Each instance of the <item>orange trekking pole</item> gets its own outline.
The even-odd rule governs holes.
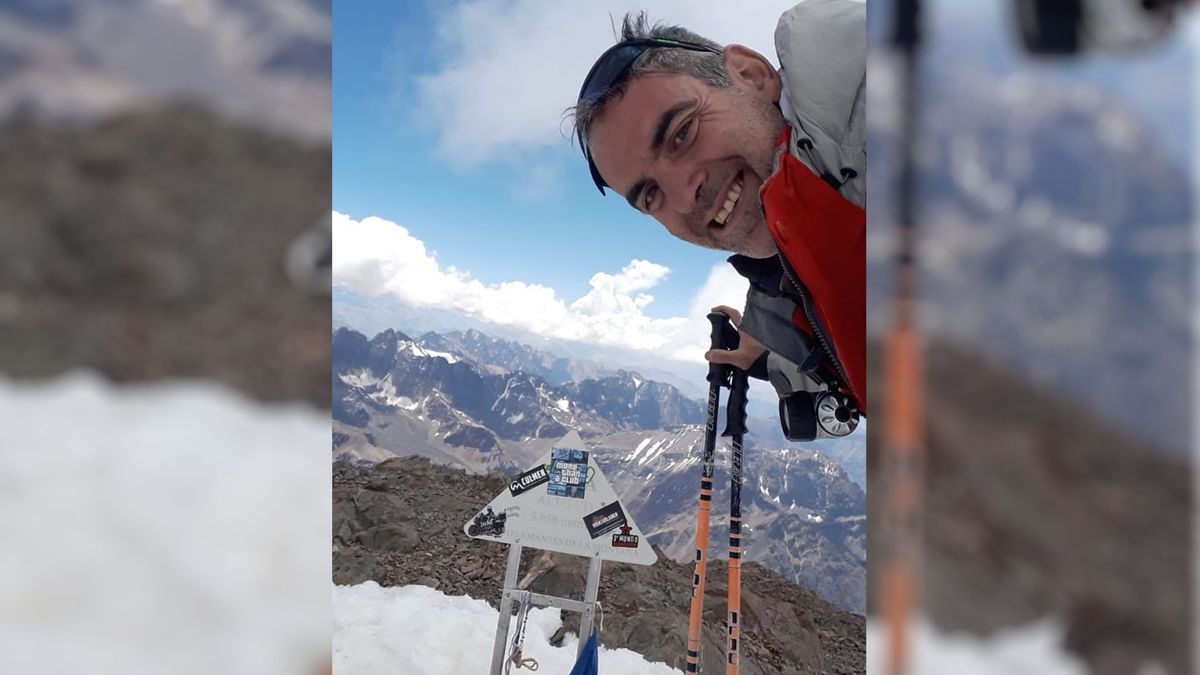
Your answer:
[[[893,43],[903,52],[905,81],[902,90],[902,165],[900,175],[898,221],[899,227],[893,295],[893,320],[886,337],[885,352],[883,472],[887,505],[884,518],[885,559],[882,580],[882,610],[888,633],[887,675],[903,675],[911,671],[910,623],[918,605],[921,531],[921,506],[923,498],[923,366],[921,338],[916,321],[916,310],[915,145],[918,90],[919,0],[897,0]]]
[[[720,398],[720,389],[729,382],[729,374],[733,367],[729,365],[710,363],[708,376],[709,390],[702,460],[702,471],[697,519],[695,565],[687,642],[686,673],[699,673],[702,635],[704,592],[708,555],[713,478],[714,455],[716,440],[716,427]],[[714,312],[707,315],[712,327],[710,338],[711,349],[727,349],[736,344],[738,337],[726,314]]]

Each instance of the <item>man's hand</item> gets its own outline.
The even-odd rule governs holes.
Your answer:
[[[755,339],[744,333],[740,333],[739,346],[737,350],[710,350],[704,355],[707,361],[720,364],[732,364],[743,370],[748,371],[767,349]],[[737,310],[723,305],[712,308],[712,312],[723,313],[730,317],[731,323],[740,330],[743,315]]]

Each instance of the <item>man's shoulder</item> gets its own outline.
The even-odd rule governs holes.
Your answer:
[[[819,126],[834,139],[841,139],[846,132],[845,125],[865,77],[866,61],[866,3],[851,0],[805,0],[783,14],[776,28],[775,43],[783,77],[796,112]]]
[[[804,31],[808,25],[817,30],[847,26],[854,28],[862,27],[865,31],[866,3],[859,0],[804,0],[782,14],[777,29],[796,30]]]

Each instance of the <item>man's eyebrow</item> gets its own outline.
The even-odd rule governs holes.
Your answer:
[[[651,148],[657,158],[660,153],[668,131],[674,119],[683,112],[699,104],[699,100],[693,99],[678,103],[667,110],[661,115],[652,140]]]
[[[636,210],[643,211],[637,204],[637,200],[642,190],[647,186],[650,181],[644,178],[635,183],[626,194],[625,196],[629,204]]]
[[[656,157],[660,155],[667,134],[675,118],[680,114],[700,104],[695,98],[677,103],[665,111],[660,117],[651,141],[651,149]],[[628,191],[625,196],[630,205],[637,210],[642,210],[637,204],[638,196],[650,181],[644,178],[635,183]]]

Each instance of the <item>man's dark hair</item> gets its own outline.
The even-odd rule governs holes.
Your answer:
[[[723,57],[719,54],[675,48],[656,47],[646,50],[632,65],[628,75],[614,86],[608,88],[592,101],[580,101],[566,112],[573,118],[573,137],[588,138],[591,126],[605,105],[614,98],[622,95],[630,82],[639,77],[653,73],[663,73],[689,75],[715,87],[724,88],[731,86],[732,82],[725,70]],[[651,26],[645,12],[625,14],[617,43],[633,39],[662,38],[704,45],[723,50],[723,45],[678,26],[671,26],[660,23]]]

